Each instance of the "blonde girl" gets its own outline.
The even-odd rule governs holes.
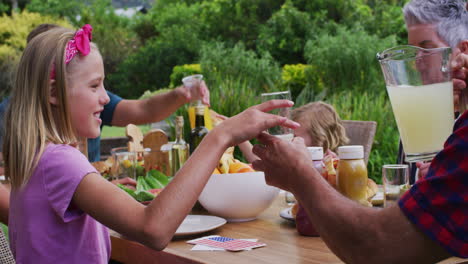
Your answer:
[[[302,137],[306,146],[316,146],[323,147],[324,153],[336,157],[335,151],[339,146],[346,145],[349,141],[345,129],[339,116],[332,106],[321,101],[317,101],[304,105],[293,110],[291,115],[291,119],[300,124],[300,127],[294,130],[294,137]],[[252,145],[248,142],[244,142],[238,145],[245,158],[251,163],[259,158],[252,152]]]
[[[172,237],[175,231],[192,207],[225,149],[256,136],[269,127],[279,125],[295,128],[300,127],[296,122],[265,113],[275,108],[292,106],[292,102],[284,100],[267,102],[250,108],[225,122],[210,132],[171,182],[150,205],[145,206],[137,202],[123,191],[101,177],[82,154],[75,148],[78,138],[91,138],[99,136],[101,120],[98,116],[109,99],[103,85],[105,77],[102,58],[96,46],[90,42],[92,26],[86,25],[75,33],[63,28],[52,29],[33,38],[24,51],[18,67],[11,103],[6,115],[6,134],[4,146],[6,173],[12,184],[9,219],[10,245],[18,263],[107,263],[110,255],[110,239],[106,226],[157,250],[163,250]],[[251,126],[243,126],[247,122]]]
[[[325,153],[328,149],[336,153],[337,148],[348,143],[349,139],[347,138],[345,129],[339,116],[332,106],[323,102],[319,101],[310,103],[309,103],[293,110],[292,112],[291,119],[301,124],[301,127],[295,130],[295,135],[303,138],[306,146],[322,146]]]

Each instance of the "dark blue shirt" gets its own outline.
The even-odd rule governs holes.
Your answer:
[[[122,100],[122,98],[108,91],[106,92],[110,98],[110,100],[108,104],[104,106],[104,109],[100,116],[102,120],[101,131],[103,125],[111,126],[111,124],[116,105]],[[99,161],[100,159],[100,136],[94,139],[88,139],[88,158],[90,162]],[[9,101],[9,97],[5,98],[0,104],[0,149],[1,149],[3,142],[4,128],[3,130],[4,119],[4,115],[6,111]]]

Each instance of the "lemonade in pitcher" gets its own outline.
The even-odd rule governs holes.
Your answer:
[[[388,93],[405,153],[405,162],[429,161],[442,149],[444,143],[452,131],[454,120],[453,86],[449,64],[451,52],[450,48],[425,49],[412,46],[398,46],[377,54],[385,80]]]
[[[453,115],[453,86],[452,82],[434,84],[418,86],[410,86],[406,85],[396,86],[387,86],[387,91],[390,99],[404,149],[408,153],[418,153],[437,152],[442,149],[445,141],[451,133],[454,120]]]

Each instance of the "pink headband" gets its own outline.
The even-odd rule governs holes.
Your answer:
[[[77,55],[75,54],[81,53],[84,57],[90,53],[90,42],[92,38],[92,29],[91,25],[87,24],[80,29],[76,32],[73,38],[69,40],[66,46],[65,51],[65,64],[67,64]],[[53,64],[50,78],[55,80],[55,66]]]

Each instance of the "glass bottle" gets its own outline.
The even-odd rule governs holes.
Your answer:
[[[205,108],[204,113],[204,119],[205,127],[209,130],[213,129],[212,128],[212,123],[209,108],[207,105],[202,104],[201,100],[195,100],[189,104],[188,111],[188,112],[190,127],[192,130],[195,126],[195,116],[196,116],[195,112],[195,108],[199,106],[203,106]]]
[[[175,121],[175,130],[176,138],[174,143],[172,143],[170,155],[171,165],[171,169],[172,175],[175,175],[178,170],[182,167],[188,158],[188,154],[189,148],[188,144],[185,141],[183,137],[183,132],[184,120],[183,116],[176,116]]]
[[[364,205],[367,205],[367,183],[368,179],[367,168],[364,161],[364,153],[363,146],[357,145],[352,146],[343,146],[338,148],[338,154],[340,159],[338,163],[337,180],[338,189],[343,195]]]
[[[194,151],[200,143],[206,134],[208,134],[208,130],[205,126],[204,115],[205,111],[205,107],[204,105],[200,105],[195,107],[195,126],[192,130],[190,134],[190,153],[193,153]]]

